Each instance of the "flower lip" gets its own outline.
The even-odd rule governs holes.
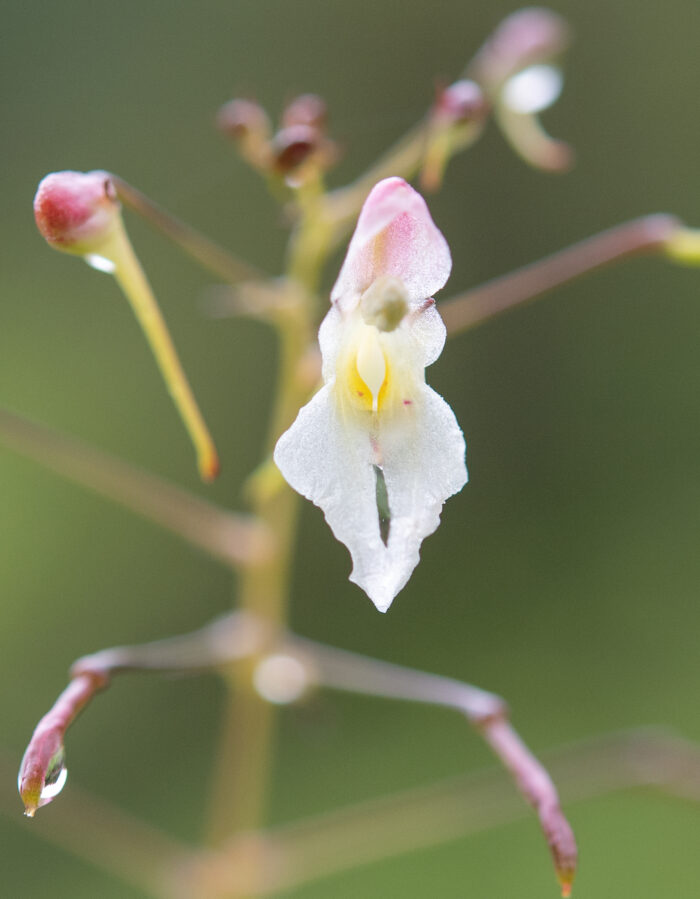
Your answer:
[[[342,309],[353,308],[363,293],[381,276],[397,277],[405,286],[410,306],[421,303],[443,287],[451,271],[451,258],[449,248],[442,234],[432,220],[424,199],[401,178],[393,177],[379,182],[369,194],[362,209],[341,270],[330,298]]]
[[[71,171],[51,173],[40,182],[34,201],[34,213],[38,229],[47,242],[56,248],[83,254],[97,247],[110,233],[120,208],[113,182],[107,172],[97,171],[86,173]]]

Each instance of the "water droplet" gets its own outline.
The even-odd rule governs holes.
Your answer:
[[[34,754],[27,763],[27,755],[31,753],[33,747],[31,743],[20,767],[18,778],[18,790],[25,806],[25,815],[33,818],[37,809],[49,803],[62,791],[67,779],[67,770],[65,764],[65,752],[62,744],[56,751],[46,766],[40,793],[39,789],[41,773],[41,766],[37,766]]]
[[[45,777],[44,784],[38,805],[39,808],[51,802],[62,790],[65,785],[68,775],[68,771],[65,765],[65,751],[62,745],[50,760]]]
[[[94,269],[109,274],[113,274],[116,268],[116,266],[114,262],[106,257],[96,254],[87,254],[83,257],[87,264]]]
[[[504,86],[502,94],[503,101],[509,108],[518,113],[525,114],[536,114],[546,109],[556,101],[561,93],[563,85],[563,76],[561,70],[551,65],[533,65],[511,77]]]

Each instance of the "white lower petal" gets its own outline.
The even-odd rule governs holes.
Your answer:
[[[434,391],[425,384],[415,408],[415,420],[407,425],[384,429],[380,438],[391,519],[388,546],[386,550],[385,583],[376,587],[382,594],[387,609],[395,596],[408,580],[419,561],[419,550],[423,539],[437,529],[443,504],[451,496],[460,491],[467,481],[464,437],[450,406]]]
[[[410,406],[382,426],[380,414],[377,435],[391,516],[387,546],[382,542],[376,500],[375,451],[369,429],[371,416],[344,415],[335,400],[333,383],[327,385],[301,410],[293,426],[279,439],[273,458],[290,485],[321,508],[336,538],[347,546],[354,562],[350,579],[364,589],[380,611],[386,611],[417,565],[421,541],[437,528],[443,501],[461,489],[467,479],[464,440],[450,407],[425,384]]]

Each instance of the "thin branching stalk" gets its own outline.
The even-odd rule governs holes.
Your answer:
[[[210,272],[229,283],[235,283],[246,280],[257,280],[264,276],[259,270],[236,256],[176,217],[166,211],[143,193],[116,175],[110,175],[116,189],[118,198],[128,207],[138,214],[177,245],[188,255]]]
[[[234,569],[249,564],[260,563],[273,553],[273,537],[255,517],[235,514],[153,474],[146,472],[74,438],[62,434],[8,410],[0,408],[0,444],[40,464],[79,485],[122,506],[165,529]]]
[[[528,812],[501,771],[494,769],[461,776],[302,819],[264,832],[233,839],[216,855],[193,859],[181,869],[188,892],[212,899],[238,899],[245,895],[273,896],[389,858],[443,844],[524,819]],[[695,803],[700,801],[700,747],[666,731],[648,729],[618,733],[576,743],[547,753],[545,761],[568,804],[592,799],[632,788],[653,788],[663,795]],[[245,859],[253,853],[259,862],[252,870],[245,870]]]
[[[563,896],[569,896],[576,869],[577,849],[573,833],[561,809],[558,794],[548,773],[527,747],[509,722],[506,704],[500,697],[468,684],[453,679],[430,674],[305,641],[297,641],[302,649],[308,653],[319,684],[327,687],[389,698],[421,702],[449,707],[461,712],[480,733],[500,761],[513,777],[521,793],[536,812],[553,858],[555,870],[562,887]]]
[[[31,818],[42,804],[43,793],[50,771],[56,773],[56,766],[65,767],[63,747],[67,731],[77,717],[96,695],[109,686],[114,676],[128,672],[173,672],[195,674],[211,670],[228,669],[234,662],[251,657],[263,647],[268,639],[268,629],[264,620],[239,612],[217,620],[201,629],[186,635],[134,646],[113,647],[79,659],[71,667],[71,681],[36,727],[24,755],[18,778],[19,790],[27,815]]]
[[[502,313],[538,298],[550,291],[583,275],[635,256],[660,254],[664,253],[675,236],[685,230],[680,220],[673,216],[664,214],[653,214],[621,224],[508,274],[494,279],[479,287],[473,288],[456,297],[443,301],[439,306],[449,337],[473,329]]]

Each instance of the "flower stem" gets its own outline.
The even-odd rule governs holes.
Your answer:
[[[670,253],[674,237],[685,230],[677,218],[664,214],[653,214],[621,224],[529,265],[438,304],[450,337],[472,329],[506,311],[538,298],[549,291],[573,280],[578,277],[616,262],[639,255]]]
[[[118,198],[128,207],[137,213],[177,245],[193,259],[218,277],[229,283],[234,283],[244,280],[256,280],[262,277],[262,273],[250,264],[236,258],[231,253],[166,211],[140,191],[116,175],[110,175],[116,189]]]
[[[256,895],[285,895],[309,883],[388,858],[448,842],[523,819],[525,808],[498,770],[490,769],[367,801],[300,820],[266,832],[260,844],[268,860],[247,891]],[[697,803],[700,799],[700,746],[670,734],[643,730],[618,733],[575,743],[548,753],[547,764],[570,802],[586,800],[637,787],[650,787],[660,793]],[[218,878],[223,888],[211,890],[216,899],[238,899],[242,893],[228,888],[240,866],[241,855],[250,851],[251,839],[235,841],[225,849],[218,866]],[[195,895],[203,872],[194,867]]]
[[[528,748],[508,721],[506,705],[500,697],[460,681],[407,668],[318,644],[296,637],[294,643],[309,655],[318,683],[323,686],[382,697],[421,702],[449,707],[461,712],[479,732],[506,769],[510,772],[524,798],[535,809],[552,854],[556,874],[560,882],[563,896],[569,896],[576,869],[577,851],[574,835],[561,809],[556,789],[548,773]]]
[[[18,789],[24,805],[26,816],[33,818],[39,807],[43,804],[42,795],[49,770],[58,753],[62,753],[64,735],[70,725],[95,693],[107,686],[108,680],[99,674],[85,673],[75,677],[60,695],[50,710],[38,723],[22,760],[18,780]]]
[[[373,165],[350,185],[335,190],[326,196],[325,213],[334,226],[333,242],[336,247],[350,231],[367,196],[377,182],[387,177],[400,176],[408,180],[412,179],[420,169],[426,150],[429,132],[429,123],[427,117],[415,125],[405,134]]]
[[[193,443],[197,456],[199,471],[205,481],[213,480],[219,473],[219,460],[212,438],[202,416],[149,283],[123,227],[119,227],[115,232],[105,253],[115,264],[114,276],[125,294],[148,341],[164,380]]]
[[[338,247],[350,231],[367,196],[376,183],[388,177],[399,176],[410,182],[420,171],[422,185],[425,190],[435,190],[441,185],[444,169],[452,156],[468,149],[480,138],[483,130],[481,122],[475,122],[448,136],[448,131],[436,129],[432,115],[430,111],[414,125],[365,172],[348,186],[334,190],[325,197],[323,208],[323,217],[331,227],[329,238],[331,249]]]
[[[36,727],[23,758],[18,779],[19,790],[27,816],[33,817],[37,809],[49,801],[41,796],[58,752],[63,763],[63,744],[67,730],[96,694],[109,686],[114,676],[128,671],[196,673],[230,666],[233,661],[252,656],[265,641],[265,632],[260,621],[242,613],[234,613],[189,634],[134,646],[113,647],[79,659],[71,667],[71,681]]]
[[[62,434],[0,407],[0,444],[40,464],[66,478],[120,505],[175,534],[183,540],[233,568],[260,562],[271,555],[272,539],[266,528],[249,516],[237,515],[153,474],[142,470],[74,438]]]
[[[220,845],[236,833],[259,829],[264,818],[271,764],[271,748],[274,738],[275,708],[259,696],[253,686],[253,672],[261,654],[231,666],[228,679],[228,699],[213,780],[208,839],[211,844]],[[277,385],[268,437],[267,452],[271,453],[280,434],[288,428],[309,394],[308,378],[301,371],[312,340],[313,293],[327,250],[323,239],[310,254],[306,234],[322,238],[324,232],[316,217],[319,205],[312,199],[302,209],[302,219],[291,242],[289,264],[290,309],[276,321],[279,337],[279,355]],[[295,534],[299,499],[284,482],[278,482],[276,490],[252,490],[252,513],[270,530],[275,546],[275,555],[264,564],[247,566],[241,577],[239,607],[263,620],[269,628],[270,646],[274,643],[286,624],[291,555]]]

